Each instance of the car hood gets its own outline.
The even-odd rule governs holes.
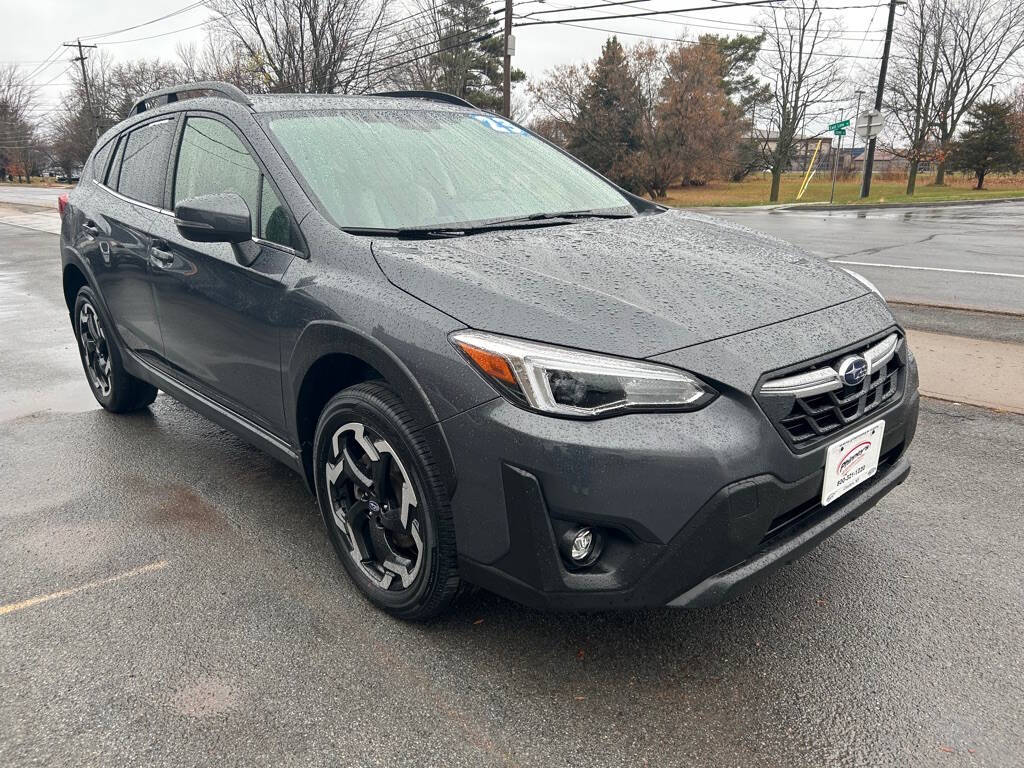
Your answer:
[[[558,226],[496,231],[469,236],[429,240],[375,240],[372,249],[381,269],[393,284],[475,329],[629,357],[645,357],[758,328],[849,301],[868,292],[860,283],[815,257],[773,237],[700,214],[674,210],[627,219],[590,219]]]

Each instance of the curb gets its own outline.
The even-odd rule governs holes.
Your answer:
[[[1017,203],[1024,203],[1024,197],[1012,197],[1010,198],[991,198],[979,200],[965,200],[877,203],[832,205],[821,203],[795,203],[766,206],[749,206],[758,209],[769,209],[783,211],[848,211],[884,209],[929,208],[970,206],[994,204]]]
[[[958,305],[927,302],[919,302],[896,299],[887,299],[885,303],[899,307],[935,309],[975,314],[990,315],[1012,318],[1024,318],[1024,312],[1017,312],[1009,310],[1001,310],[985,309]]]

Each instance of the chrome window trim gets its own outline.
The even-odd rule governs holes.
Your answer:
[[[831,367],[826,367],[764,382],[759,391],[762,395],[806,397],[840,389],[843,385],[838,372]],[[899,347],[900,339],[898,333],[892,333],[865,351],[863,356],[868,366],[867,376],[874,373],[890,361]]]
[[[121,200],[130,204],[136,205],[151,211],[172,217],[177,225],[177,220],[173,211],[161,208],[130,198],[115,191],[96,179],[91,179],[92,183],[108,193]],[[296,249],[271,241],[256,237],[252,237],[252,241],[262,246],[272,247],[298,257],[304,257],[304,253]],[[192,226],[196,224],[192,222],[188,223]]]
[[[298,257],[304,257],[304,253],[291,247],[261,238],[253,236],[252,241],[260,245],[274,248]]]
[[[92,182],[106,192],[123,201],[157,213],[168,215],[173,217],[173,211],[161,208],[126,196],[110,188],[103,183],[93,178]]]

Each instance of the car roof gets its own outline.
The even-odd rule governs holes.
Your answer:
[[[385,111],[434,111],[463,112],[480,111],[464,99],[444,93],[428,91],[398,91],[368,95],[322,94],[246,94],[231,84],[215,81],[201,81],[169,87],[141,96],[136,102],[129,116],[113,126],[101,136],[96,146],[102,146],[112,137],[145,121],[185,110],[205,110],[229,116],[243,112],[250,114],[303,111],[362,109]],[[154,107],[146,107],[150,101],[155,102]]]

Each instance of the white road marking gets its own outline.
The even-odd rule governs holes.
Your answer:
[[[988,276],[1004,277],[1024,279],[1024,274],[959,269],[931,267],[864,262],[838,259],[829,259],[830,262],[834,263],[859,266],[883,268],[901,269],[921,271],[930,271]]]
[[[168,565],[168,561],[161,560],[115,575],[47,594],[41,595],[17,602],[0,605],[0,616],[15,612],[42,603],[72,595],[79,592],[102,586],[128,578],[163,569]]]

